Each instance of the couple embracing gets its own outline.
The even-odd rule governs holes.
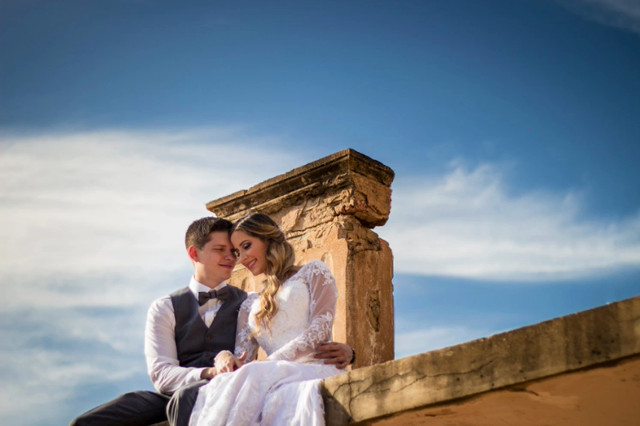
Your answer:
[[[340,373],[355,357],[353,350],[345,344],[331,342],[337,295],[335,280],[328,268],[320,261],[313,261],[303,266],[296,266],[294,251],[275,222],[264,214],[252,213],[234,224],[224,219],[208,217],[193,222],[186,231],[185,244],[195,271],[188,286],[155,301],[149,309],[145,331],[145,350],[148,372],[157,392],[141,391],[127,393],[76,418],[71,425],[150,425],[168,419],[172,426],[237,425],[324,425],[324,416],[319,380]],[[238,260],[254,275],[264,274],[266,278],[262,293],[247,293],[226,283]],[[268,356],[266,361],[256,361],[258,347],[262,347]]]

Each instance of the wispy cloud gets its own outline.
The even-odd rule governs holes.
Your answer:
[[[590,20],[606,25],[634,32],[640,35],[640,3],[636,0],[556,0],[570,10]]]
[[[70,421],[69,405],[74,405],[73,390],[92,384],[106,385],[123,381],[133,377],[144,377],[144,361],[141,355],[143,318],[137,311],[125,308],[107,312],[94,309],[82,311],[56,308],[53,304],[48,310],[28,309],[29,316],[24,311],[13,314],[4,313],[0,328],[3,338],[0,354],[0,375],[6,386],[0,391],[2,404],[0,416],[4,424],[64,424]],[[76,408],[75,412],[80,411],[91,407]],[[101,398],[106,399],[116,395],[108,395]]]
[[[293,154],[269,149],[269,140],[248,137],[236,129],[204,129],[195,131],[101,131],[46,135],[3,135],[0,147],[0,211],[3,220],[0,229],[0,278],[3,283],[19,281],[25,284],[49,283],[41,290],[51,297],[48,302],[61,306],[79,303],[100,305],[134,303],[138,289],[119,285],[117,281],[130,274],[146,278],[189,266],[181,242],[187,225],[194,219],[209,214],[203,205],[208,201],[246,187],[294,167],[300,162]],[[76,280],[80,277],[92,277],[95,281],[114,280],[92,295],[82,290],[92,285]],[[2,292],[6,300],[22,303],[23,289],[3,285]],[[70,291],[83,293],[86,298],[68,297]]]
[[[563,194],[539,192],[520,194],[509,193],[502,173],[495,166],[483,165],[471,170],[458,164],[451,167],[450,172],[443,176],[424,177],[411,181],[398,182],[393,194],[393,212],[390,221],[381,232],[393,249],[396,270],[407,273],[517,282],[573,279],[631,267],[640,268],[640,214],[618,222],[608,222],[583,219],[580,196],[571,192]]]
[[[3,344],[0,353],[0,375],[4,383],[12,383],[1,392],[0,421],[7,424],[63,424],[79,413],[124,391],[150,387],[142,357],[143,329],[147,308],[152,300],[186,284],[191,268],[183,247],[184,230],[192,220],[210,214],[203,205],[208,201],[248,187],[303,163],[294,153],[272,149],[276,140],[248,136],[239,128],[212,128],[195,130],[62,132],[43,134],[2,134],[0,141],[0,253],[0,284]]]

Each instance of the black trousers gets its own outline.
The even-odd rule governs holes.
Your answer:
[[[124,394],[112,400],[83,414],[72,421],[70,426],[146,426],[169,420],[171,426],[187,426],[191,412],[196,400],[199,387],[205,384],[207,380],[202,380],[183,387],[170,396],[148,391],[137,391]]]

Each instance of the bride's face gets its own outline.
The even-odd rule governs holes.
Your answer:
[[[256,237],[251,236],[242,231],[235,231],[231,236],[231,241],[239,261],[246,268],[255,276],[265,272],[267,264],[266,259],[267,243]]]

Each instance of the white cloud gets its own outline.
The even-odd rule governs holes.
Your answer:
[[[145,284],[154,285],[149,275],[162,275],[180,268],[190,267],[182,246],[184,232],[190,221],[209,214],[204,205],[208,201],[247,187],[297,166],[300,162],[293,154],[271,149],[271,139],[246,137],[239,129],[214,128],[194,131],[101,131],[36,135],[3,135],[0,145],[0,239],[4,242],[0,248],[0,274],[4,299],[21,305],[25,291],[14,283],[35,284],[47,281],[41,290],[51,297],[48,302],[58,305],[135,303],[137,292],[130,288],[130,283],[110,282],[98,292],[85,293],[85,299],[71,298],[60,287],[72,285],[71,280],[85,279],[71,289],[77,292],[101,281],[133,275],[147,279]]]
[[[636,0],[556,0],[570,10],[590,20],[606,25],[634,32],[640,34],[640,3]]]
[[[149,388],[142,351],[145,313],[152,300],[186,284],[192,269],[183,249],[184,231],[193,219],[212,214],[205,209],[206,202],[250,186],[304,163],[293,153],[271,148],[279,141],[247,136],[240,129],[212,128],[193,131],[94,131],[37,135],[3,134],[0,143],[0,292],[3,301],[2,308],[4,344],[0,353],[0,377],[15,385],[2,391],[0,415],[6,423],[50,424],[51,418],[75,416],[92,406],[82,406],[75,392],[95,383],[107,394],[95,396],[108,400],[118,384],[134,382],[132,390],[139,386]]]
[[[33,424],[42,417],[41,410],[53,419],[62,408],[76,386],[88,383],[107,383],[117,381],[136,373],[134,368],[142,371],[140,351],[142,337],[140,327],[132,327],[135,322],[125,309],[94,309],[88,312],[56,308],[52,305],[48,310],[29,309],[27,316],[24,311],[3,315],[3,322],[0,329],[4,339],[1,345],[0,358],[0,370],[4,382],[14,384],[9,388],[3,389],[1,399],[4,405],[2,412],[7,424],[22,422]],[[136,341],[132,341],[132,334],[138,334]],[[120,330],[123,334],[119,337],[116,330]]]
[[[75,359],[70,363],[69,354],[63,351],[39,350],[20,348],[19,356],[11,359],[7,356],[0,357],[0,359],[16,371],[14,380],[9,387],[4,387],[0,392],[3,407],[0,414],[7,424],[34,424],[47,418],[51,419],[61,416],[69,416],[68,409],[69,401],[76,386],[81,386],[88,383],[102,383],[117,382],[144,372],[143,366],[123,357],[109,358],[105,353],[82,351],[89,359]],[[67,417],[66,422],[72,420]]]
[[[484,165],[470,171],[459,165],[454,165],[448,174],[398,183],[393,192],[393,207],[390,221],[380,232],[392,247],[396,272],[517,282],[574,279],[631,267],[640,267],[640,214],[619,222],[603,222],[581,219],[581,198],[574,193],[560,194],[537,192],[514,195],[508,192],[502,175],[494,166]]]

